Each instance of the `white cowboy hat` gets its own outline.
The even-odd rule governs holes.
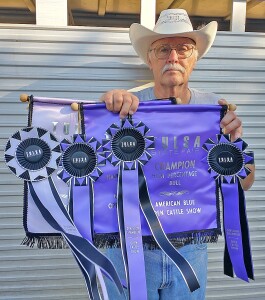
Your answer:
[[[153,31],[137,23],[131,25],[129,33],[131,42],[136,52],[141,59],[147,64],[147,57],[148,51],[153,42],[160,39],[168,37],[187,37],[195,41],[198,52],[198,60],[205,55],[212,45],[216,35],[217,29],[217,22],[213,21],[208,24],[199,30],[194,30],[188,15],[186,11],[182,9],[168,9],[161,12]]]

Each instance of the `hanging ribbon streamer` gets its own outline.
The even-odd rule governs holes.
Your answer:
[[[240,138],[234,142],[230,142],[230,135],[217,135],[217,144],[209,138],[202,147],[209,153],[203,160],[209,164],[208,170],[211,177],[215,178],[221,188],[223,204],[223,214],[224,224],[225,242],[224,273],[229,276],[233,277],[233,270],[238,278],[248,282],[248,279],[254,279],[252,258],[251,254],[247,219],[246,215],[245,196],[239,179],[244,179],[249,175],[250,171],[245,164],[254,164],[254,158],[253,152],[244,152],[248,145]]]
[[[101,144],[94,138],[90,138],[87,142],[85,136],[80,134],[81,135],[74,135],[72,143],[65,139],[61,143],[61,147],[63,152],[62,157],[62,165],[63,169],[58,173],[59,177],[70,186],[70,213],[75,224],[82,236],[91,242],[93,242],[93,231],[94,207],[94,194],[93,183],[102,175],[102,171],[97,167],[105,164],[105,160],[104,153],[100,153],[97,151],[101,148]],[[89,276],[92,287],[95,291],[99,291],[95,288],[97,285],[96,278],[102,279],[101,270],[93,265],[91,265],[89,269]],[[103,291],[105,290],[105,284],[103,280],[99,280]],[[104,299],[106,299],[108,295],[104,295]]]
[[[144,173],[141,166],[139,166],[139,185],[140,201],[141,207],[150,228],[155,240],[159,246],[165,253],[173,262],[179,270],[182,276],[190,290],[192,292],[196,290],[200,287],[198,280],[194,271],[189,263],[171,244],[162,228],[161,224],[155,212],[151,203]]]
[[[13,134],[7,143],[5,150],[5,157],[6,163],[10,170],[18,177],[26,181],[28,186],[28,189],[36,206],[41,214],[48,223],[64,237],[72,251],[74,256],[78,263],[85,278],[89,294],[92,299],[101,299],[96,284],[95,275],[97,272],[98,268],[102,269],[115,283],[120,293],[123,294],[123,288],[117,273],[112,263],[88,240],[83,237],[78,230],[67,212],[62,202],[54,184],[50,176],[58,167],[61,155],[60,145],[55,136],[48,131],[44,129],[36,127],[28,127]],[[98,174],[98,171],[95,166],[91,173],[91,179]],[[90,154],[94,148],[90,146]],[[72,157],[76,157],[75,152]],[[77,156],[78,163],[80,161]],[[97,266],[95,270],[94,264]]]
[[[63,206],[51,178],[48,178],[48,183],[44,180],[41,185],[38,183],[33,186],[33,183],[29,182],[29,189],[33,197],[37,207],[38,207],[44,217],[54,229],[58,230],[62,234],[82,268],[82,272],[84,272],[88,275],[85,279],[89,279],[86,283],[90,290],[89,295],[95,287],[91,285],[91,278],[89,278],[90,263],[96,264],[98,266],[112,279],[118,288],[120,293],[123,293],[122,285],[113,264],[90,242],[87,239],[83,238],[73,223],[70,217],[64,209],[63,211]],[[44,204],[42,198],[37,197],[41,192],[45,196],[43,199],[55,199],[55,201],[48,201]]]
[[[129,117],[121,122],[121,127],[113,123],[106,132],[106,138],[103,142],[103,149],[106,153],[108,161],[115,166],[119,166],[118,186],[117,201],[118,217],[121,245],[125,266],[127,282],[131,300],[141,299],[142,300],[147,299],[146,282],[144,260],[140,214],[140,204],[152,232],[159,243],[161,248],[173,261],[181,271],[191,291],[193,291],[200,287],[195,274],[191,267],[188,263],[169,242],[160,224],[152,206],[147,188],[143,187],[146,183],[141,166],[146,164],[151,158],[151,154],[147,151],[154,148],[154,137],[145,135],[149,132],[149,129],[142,121],[135,125],[132,119]],[[148,201],[148,210],[152,211],[148,214],[142,202]],[[142,189],[146,192],[142,196]]]

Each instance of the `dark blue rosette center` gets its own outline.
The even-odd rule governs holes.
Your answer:
[[[133,128],[126,128],[119,130],[114,136],[112,140],[111,147],[114,155],[119,159],[123,161],[132,161],[136,160],[142,156],[145,150],[145,140],[143,135],[137,130]]]
[[[90,145],[83,143],[84,144],[78,143],[77,143],[68,147],[63,154],[62,159],[62,163],[63,167],[71,176],[79,178],[87,176],[91,173],[93,172],[97,165],[97,158],[96,154],[94,150]]]

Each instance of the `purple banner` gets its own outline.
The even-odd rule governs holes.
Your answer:
[[[201,145],[210,137],[214,138],[220,131],[219,125],[222,106],[199,105],[195,106],[173,105],[167,102],[155,101],[140,104],[137,113],[132,117],[135,123],[142,121],[152,130],[152,134],[155,138],[155,149],[150,151],[152,159],[143,167],[153,207],[166,233],[171,234],[179,233],[179,237],[183,237],[183,233],[193,233],[193,238],[203,240],[202,236],[206,236],[205,241],[213,234],[220,233],[219,210],[217,203],[215,181],[210,178],[207,169],[202,161],[205,153]],[[116,209],[117,168],[108,163],[104,169],[104,173],[98,181],[95,187],[95,219],[94,228],[96,234],[118,232],[118,226]],[[105,136],[107,128],[113,123],[120,125],[118,115],[107,111],[102,104],[83,105],[85,133],[93,132],[96,138]],[[144,235],[150,235],[150,231],[144,218],[141,214],[142,231]]]

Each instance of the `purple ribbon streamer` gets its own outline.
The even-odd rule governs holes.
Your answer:
[[[92,242],[93,226],[93,209],[94,205],[93,188],[93,184],[90,178],[88,178],[88,184],[83,186],[76,186],[74,183],[75,179],[71,179],[71,185],[73,201],[73,220],[78,230],[83,237]],[[109,300],[107,292],[101,269],[97,266],[95,266],[95,272],[99,281],[104,300]],[[93,279],[90,280],[93,281]]]
[[[240,201],[239,201],[240,221],[241,228],[242,232],[242,239],[244,256],[244,260],[248,276],[248,278],[254,280],[254,272],[251,249],[250,240],[249,230],[247,218],[246,205],[245,195],[240,182],[238,180],[239,197]]]
[[[150,200],[149,193],[146,182],[142,167],[139,164],[138,168],[139,190],[141,208],[148,223],[151,231],[156,241],[159,246],[164,252],[174,263],[179,270],[191,292],[195,291],[196,289],[200,288],[199,282],[195,273],[188,261],[175,249],[168,239],[166,235],[154,210]]]
[[[138,169],[136,166],[136,170],[120,170],[122,173],[122,198],[124,230],[126,254],[124,252],[123,255],[127,260],[127,264],[125,263],[126,274],[130,278],[127,278],[130,296],[130,300],[147,300],[147,292],[145,268],[144,254],[143,250],[142,235],[139,203],[138,180]],[[124,247],[122,247],[123,253],[124,251]]]
[[[244,260],[243,246],[242,239],[242,235],[240,221],[239,205],[238,186],[237,181],[235,184],[231,183],[230,184],[224,183],[221,184],[222,194],[223,192],[224,212],[224,227],[226,244],[228,251],[236,276],[241,279],[248,282],[248,277]]]
[[[64,237],[69,245],[78,263],[82,268],[83,274],[87,282],[88,277],[85,274],[89,274],[86,269],[91,267],[91,263],[96,265],[96,270],[103,268],[106,275],[114,280],[121,294],[123,293],[123,291],[121,283],[114,267],[110,261],[101,253],[94,246],[91,242],[83,238],[65,210],[60,202],[62,200],[54,199],[57,201],[46,201],[43,199],[53,199],[52,194],[58,192],[54,189],[53,180],[49,178],[47,181],[35,182],[34,185],[30,182],[28,183],[32,197],[41,213],[50,225],[60,232]],[[39,194],[45,194],[43,198],[38,197]],[[58,194],[56,198],[59,198]]]
[[[91,188],[89,184],[84,186],[78,186],[74,185],[74,179],[72,179],[71,186],[72,190],[73,202],[73,220],[77,228],[83,237],[89,240],[90,241],[92,241],[92,228],[91,224],[93,219],[91,213],[91,201],[94,201],[90,197]]]

